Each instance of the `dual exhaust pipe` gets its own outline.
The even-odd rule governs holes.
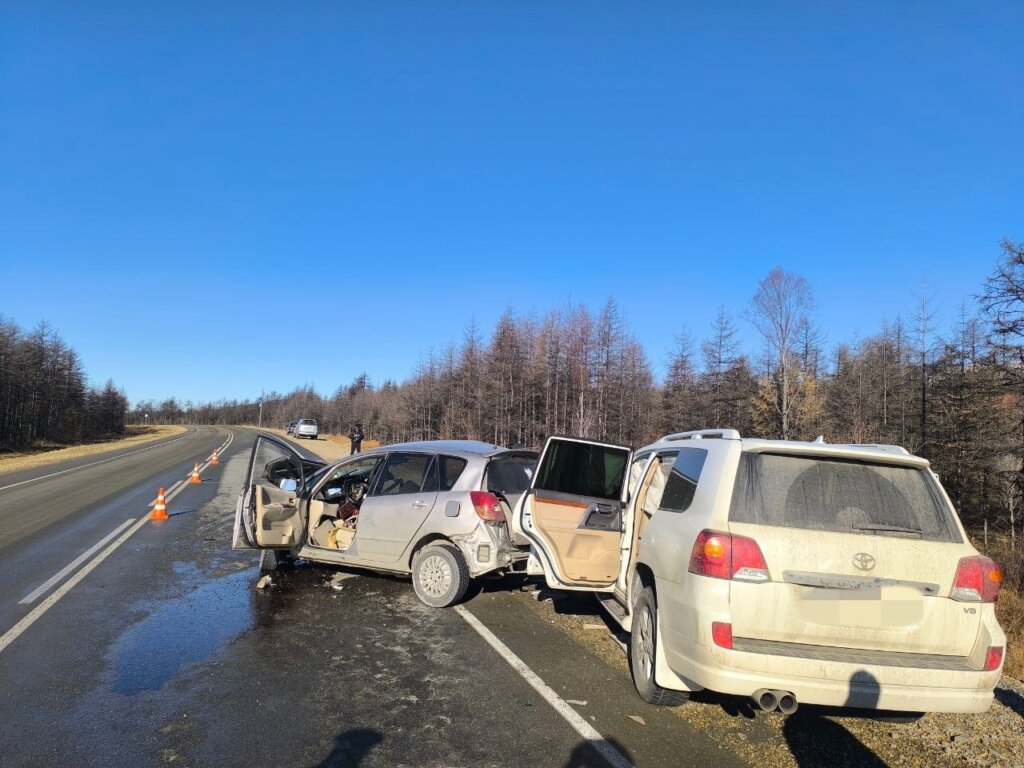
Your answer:
[[[785,715],[790,715],[796,712],[798,708],[798,703],[795,695],[789,692],[780,690],[760,689],[755,691],[751,698],[755,705],[764,712],[772,712],[776,710]]]

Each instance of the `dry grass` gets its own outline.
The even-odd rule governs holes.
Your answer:
[[[40,444],[27,451],[0,453],[0,474],[56,464],[73,459],[102,454],[150,442],[184,432],[186,427],[178,426],[162,425],[160,426],[128,426],[124,437],[71,446],[64,446],[56,444]]]
[[[1004,573],[1004,582],[996,603],[996,611],[999,622],[1007,636],[1007,655],[1003,673],[1018,680],[1024,680],[1024,553],[1018,545],[1016,553],[1011,549],[1008,537],[990,532],[990,546],[985,548],[983,538],[974,530],[971,534],[972,543],[979,550],[999,563]]]
[[[1007,636],[1007,656],[1004,668],[1004,674],[1019,680],[1024,680],[1024,598],[1019,591],[1010,586],[1002,588],[996,604],[996,610],[999,621]]]
[[[261,431],[272,433],[295,441],[326,461],[332,462],[350,455],[351,449],[350,440],[344,436],[325,433],[321,433],[317,440],[297,439],[286,435],[285,430],[266,428]],[[372,440],[364,440],[362,446],[364,450],[377,447],[382,443]]]

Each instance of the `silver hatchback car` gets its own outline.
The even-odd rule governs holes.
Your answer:
[[[302,457],[291,445],[270,436],[259,435],[252,451],[246,481],[238,499],[232,547],[262,549],[261,569],[272,570],[283,560],[298,557],[315,561],[410,575],[418,598],[432,608],[455,605],[465,594],[471,579],[491,572],[524,571],[529,552],[513,543],[505,518],[531,484],[538,453],[525,450],[511,450],[476,441],[434,441],[383,446],[330,464]]]

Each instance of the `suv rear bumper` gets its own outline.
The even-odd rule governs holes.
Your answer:
[[[875,666],[756,654],[694,644],[690,656],[666,650],[667,660],[671,669],[685,679],[693,681],[700,687],[727,694],[749,696],[762,687],[792,692],[800,704],[898,711],[975,713],[987,711],[993,699],[993,690],[1000,678],[1000,671],[956,671]]]

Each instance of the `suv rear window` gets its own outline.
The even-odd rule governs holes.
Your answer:
[[[865,463],[840,459],[745,452],[741,459],[730,510],[730,521],[834,532],[903,536],[943,542],[961,542],[960,535],[942,498],[929,471],[911,467]]]
[[[629,450],[620,448],[558,439],[554,439],[550,443],[540,470],[541,474],[536,485],[537,489],[573,495],[611,500],[618,500],[621,496]]]

